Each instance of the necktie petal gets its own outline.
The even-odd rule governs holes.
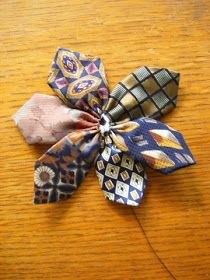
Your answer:
[[[79,186],[83,180],[98,152],[99,146],[99,134],[93,130],[91,131],[83,131],[70,133],[53,146],[35,163],[35,171],[34,175],[35,187],[35,195],[34,202],[35,204],[55,202],[56,201],[65,199],[71,196]]]
[[[51,87],[56,93],[68,106],[82,110],[98,116],[103,109],[108,99],[108,87],[103,64],[100,58],[87,55],[66,49],[60,47],[56,54],[53,62],[48,80],[48,82]]]
[[[42,144],[53,144],[75,129],[79,130],[84,129],[95,129],[98,125],[99,119],[89,114],[89,113],[67,107],[57,96],[52,96],[38,93],[33,95],[31,99],[30,99],[19,109],[17,113],[13,115],[13,118],[24,137],[29,144],[33,144],[37,143]]]
[[[148,117],[157,118],[171,111],[176,105],[178,91],[179,77],[180,77],[179,73],[163,68],[141,67],[129,75],[116,86],[110,94],[108,102],[105,108],[105,110],[109,115],[113,122],[123,122],[136,119],[142,117]]]
[[[146,174],[138,160],[117,148],[115,144],[110,141],[101,152],[97,158],[96,163],[96,173],[98,177],[100,185],[106,198],[112,201],[128,205],[135,206],[139,205],[143,196],[147,181]]]
[[[141,118],[132,122],[132,125],[135,121],[136,125],[132,131],[127,132],[124,124],[120,124],[113,127],[113,133],[116,137],[111,136],[115,143],[116,143],[115,137],[120,139],[124,139],[124,145],[132,156],[133,156],[142,163],[149,165],[151,168],[156,169],[164,173],[169,173],[180,168],[195,164],[195,160],[181,133],[162,123],[156,120],[149,118]],[[129,123],[126,124],[129,126]]]

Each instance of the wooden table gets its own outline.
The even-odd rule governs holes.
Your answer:
[[[144,279],[193,279],[197,280],[210,279],[210,225],[209,221],[210,205],[210,173],[209,162],[210,140],[209,132],[210,124],[210,42],[209,30],[210,24],[210,4],[208,0],[192,1],[132,1],[128,0],[116,1],[79,1],[37,1],[7,1],[0,2],[1,24],[0,56],[1,100],[1,122],[0,217],[0,279],[83,279],[87,280],[104,279]],[[148,169],[149,184],[145,197],[140,207],[134,208],[114,204],[105,200],[99,186],[94,170],[90,172],[80,189],[70,200],[58,204],[36,206],[32,205],[33,189],[33,163],[48,147],[27,145],[10,116],[36,92],[53,94],[46,81],[51,61],[58,46],[100,56],[104,62],[111,88],[126,75],[142,65],[167,67],[181,72],[181,82],[177,109],[161,120],[183,133],[199,164],[189,168],[180,170],[166,177]]]

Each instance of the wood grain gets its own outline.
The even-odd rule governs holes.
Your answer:
[[[1,161],[0,176],[0,279],[88,279],[178,279],[197,280],[210,279],[210,219],[210,177],[209,162],[210,140],[209,130],[210,126],[210,47],[209,43],[210,11],[210,4],[208,0],[192,1],[139,1],[130,0],[114,1],[84,0],[64,1],[9,0],[0,2],[1,23],[0,27],[1,45],[0,52],[1,120],[0,157]],[[140,207],[133,208],[112,204],[104,199],[93,169],[89,174],[78,192],[70,200],[57,204],[36,206],[32,205],[33,187],[33,163],[44,151],[47,147],[27,145],[12,121],[10,116],[36,92],[53,93],[46,83],[47,75],[54,53],[58,46],[100,56],[104,62],[111,88],[126,75],[142,65],[165,67],[181,72],[181,80],[178,107],[162,120],[183,133],[198,163],[192,167],[178,171],[166,177],[148,169],[149,184],[145,197]]]

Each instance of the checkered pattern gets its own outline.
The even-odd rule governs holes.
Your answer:
[[[141,67],[134,72],[129,75],[114,88],[110,95],[108,103],[106,106],[106,110],[111,119],[115,122],[118,121],[133,120],[138,118],[147,116],[148,117],[158,118],[173,109],[176,105],[177,96],[179,80],[179,74],[174,72],[167,69],[162,69],[146,67]]]

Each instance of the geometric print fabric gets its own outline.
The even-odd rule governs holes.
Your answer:
[[[133,206],[137,206],[140,202],[143,196],[144,191],[146,187],[146,174],[141,164],[134,157],[127,154],[118,149],[115,144],[109,142],[105,147],[101,154],[100,153],[98,157],[95,164],[96,168],[96,173],[98,177],[101,187],[106,198],[112,201]]]
[[[137,118],[149,116],[153,118],[158,118],[173,109],[176,105],[177,96],[179,79],[180,75],[174,72],[167,69],[161,69],[146,67],[141,67],[128,76],[117,85],[113,90],[110,95],[108,103],[105,108],[108,114],[113,121],[121,121],[137,119]]]

